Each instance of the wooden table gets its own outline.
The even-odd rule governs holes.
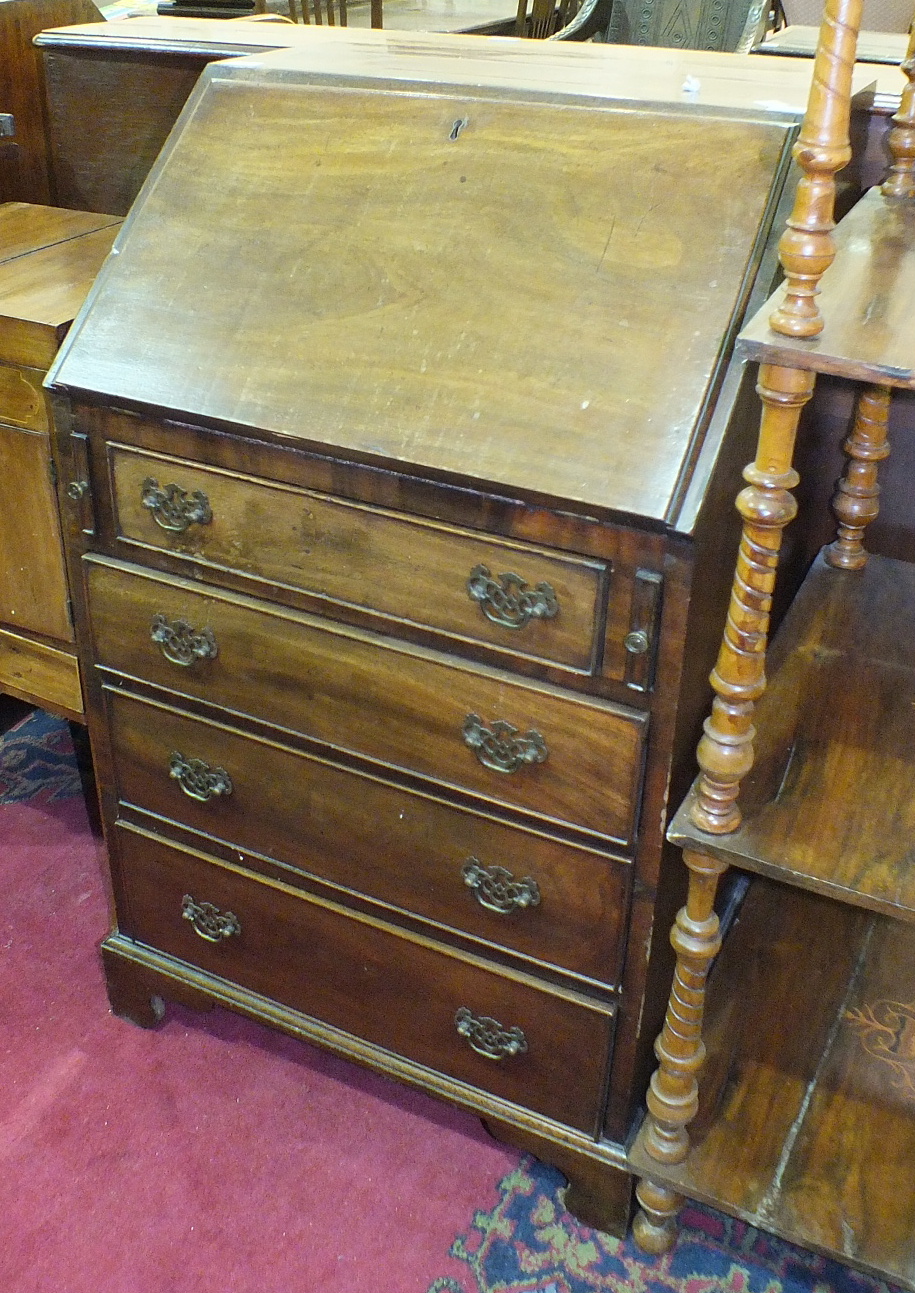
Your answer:
[[[812,58],[815,53],[819,28],[810,26],[792,25],[770,35],[754,49],[754,53],[773,55]],[[890,64],[897,68],[905,55],[907,38],[905,33],[866,31],[860,34],[856,55],[857,61],[863,63]]]

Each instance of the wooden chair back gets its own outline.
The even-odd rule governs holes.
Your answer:
[[[347,0],[300,0],[303,24],[310,24],[347,27]],[[383,0],[371,0],[370,11],[370,26],[379,30],[383,25]],[[295,0],[289,0],[290,10],[294,13]]]
[[[606,30],[610,21],[614,0],[557,0],[531,0],[531,10],[528,14],[528,0],[519,0],[514,32],[516,36],[537,39],[547,39],[585,41]]]

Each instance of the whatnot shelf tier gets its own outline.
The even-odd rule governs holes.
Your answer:
[[[818,302],[825,324],[818,338],[804,339],[779,335],[769,327],[769,318],[782,301],[785,290],[780,287],[740,334],[736,351],[749,360],[835,375],[876,384],[915,389],[915,328],[911,327],[915,302],[915,204],[906,199],[886,197],[875,187],[859,201],[836,227],[836,258],[821,280]]]
[[[668,837],[680,846],[704,852],[734,865],[906,921],[915,921],[915,657],[915,566],[872,555],[861,571],[843,571],[828,567],[821,555],[815,562],[774,641],[767,663],[768,687],[757,709],[756,762],[741,791],[742,824],[735,833],[710,835],[694,827],[689,815],[695,791],[691,791],[673,823]]]
[[[912,1188],[912,1164],[915,1159],[915,927],[756,878],[711,976],[705,1037],[709,1056],[700,1084],[700,1112],[690,1129],[693,1147],[685,1164],[663,1167],[645,1153],[641,1133],[629,1156],[636,1172],[784,1238],[915,1290],[915,1192]]]

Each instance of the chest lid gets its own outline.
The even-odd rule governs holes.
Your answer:
[[[558,48],[547,43],[463,38],[481,54],[448,62],[448,77],[430,76],[428,62],[460,37],[392,40],[388,34],[314,31],[315,44],[209,67],[159,159],[51,376],[56,385],[110,399],[263,432],[272,437],[459,480],[479,481],[512,495],[669,521],[678,489],[697,457],[714,384],[752,284],[783,170],[794,119],[776,114],[619,101],[597,47]]]

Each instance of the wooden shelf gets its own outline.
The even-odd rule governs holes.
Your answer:
[[[755,881],[712,974],[705,1034],[709,1057],[700,1082],[700,1113],[690,1129],[693,1148],[685,1164],[664,1168],[646,1155],[638,1138],[629,1156],[634,1171],[782,1237],[915,1290],[915,1196],[911,1169],[915,1156],[915,928],[763,880]]]
[[[781,287],[752,319],[738,339],[737,352],[748,359],[899,387],[915,388],[915,331],[910,324],[915,314],[915,204],[904,199],[885,198],[875,187],[858,202],[836,228],[837,257],[822,279],[819,306],[826,323],[819,337],[807,340],[781,336],[770,329],[768,319],[784,295]]]
[[[757,760],[740,793],[745,821],[735,833],[721,836],[701,832],[689,821],[692,791],[673,822],[669,836],[676,844],[704,852],[741,867],[906,921],[915,921],[915,657],[915,566],[871,555],[863,571],[842,571],[829,568],[819,556],[774,641],[768,660],[769,686],[757,710]]]

